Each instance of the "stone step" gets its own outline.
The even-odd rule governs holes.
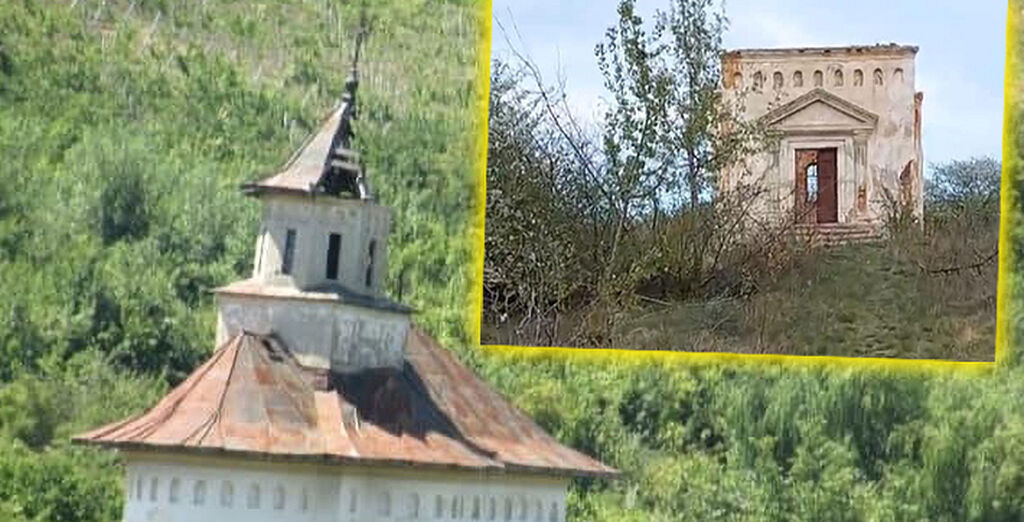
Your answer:
[[[830,223],[817,225],[805,224],[796,225],[792,230],[792,234],[795,238],[826,246],[835,246],[847,244],[876,242],[883,239],[883,232],[880,226],[868,224]]]

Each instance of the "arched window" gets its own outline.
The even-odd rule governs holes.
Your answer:
[[[206,491],[206,482],[203,480],[199,480],[194,483],[193,490],[193,505],[202,505],[205,503]]]
[[[524,497],[520,497],[519,520],[524,521],[527,519],[528,513],[528,508],[527,501]]]
[[[285,506],[285,499],[286,495],[284,487],[281,485],[277,485],[274,491],[273,500],[273,506],[275,510],[283,510]]]
[[[258,509],[260,506],[260,488],[258,484],[253,483],[250,486],[248,491],[246,504],[248,509]]]
[[[438,494],[435,498],[434,518],[439,518],[443,517],[444,511],[444,505],[443,498]]]
[[[743,89],[743,76],[740,72],[735,72],[732,77],[732,84],[735,89]]]
[[[157,477],[153,477],[150,481],[150,501],[155,502],[158,498],[158,492],[159,482]]]
[[[806,187],[805,200],[809,203],[813,203],[817,200],[818,192],[818,167],[816,163],[812,163],[811,165],[808,165],[805,172],[806,176]]]
[[[358,497],[357,490],[354,488],[350,490],[349,513],[356,513],[358,508]]]
[[[549,522],[560,522],[559,507],[557,502],[552,502],[549,517]]]
[[[844,87],[844,75],[842,71],[837,69],[834,73],[834,87]]]
[[[489,499],[488,512],[488,520],[496,520],[496,499],[492,497]]]
[[[308,510],[309,504],[309,496],[307,490],[303,487],[301,494],[301,510],[304,512]]]
[[[823,74],[821,70],[816,70],[813,74],[813,82],[815,87],[823,87]]]
[[[473,501],[471,513],[471,518],[474,520],[479,520],[481,515],[481,500],[479,496],[474,496]]]
[[[793,78],[792,83],[794,87],[803,87],[803,75],[801,71],[797,71],[793,73]]]
[[[378,496],[377,514],[381,516],[388,517],[391,515],[391,497],[389,491],[382,491]]]
[[[453,496],[451,506],[451,517],[456,518],[461,517],[462,513],[461,505],[460,501],[460,497],[456,496]]]
[[[893,77],[893,81],[897,84],[902,84],[904,81],[904,72],[902,68],[898,68],[894,70]]]
[[[884,83],[884,76],[882,71],[880,68],[876,68],[873,73],[873,81],[874,85],[878,86],[882,86]]]
[[[505,498],[504,515],[504,521],[508,522],[512,520],[513,512],[513,504],[511,498]]]
[[[855,87],[859,87],[863,86],[864,81],[864,77],[862,69],[855,69],[854,74],[853,80],[853,84]]]
[[[180,480],[176,477],[171,480],[169,487],[169,502],[175,504],[180,500]]]
[[[756,91],[762,91],[764,84],[764,77],[762,72],[758,71],[753,74],[753,89]]]
[[[415,518],[419,518],[420,504],[420,496],[416,493],[412,493],[409,498],[409,505],[408,512],[411,517]]]
[[[773,75],[773,88],[778,91],[784,87],[784,78],[781,72],[776,71]]]
[[[233,484],[229,481],[223,481],[220,494],[220,502],[221,506],[227,507],[231,507],[233,504]]]
[[[143,477],[140,476],[136,483],[136,500],[142,500],[143,497],[144,481]]]
[[[541,500],[537,500],[535,507],[535,516],[534,518],[535,522],[543,522],[543,514],[544,512]]]

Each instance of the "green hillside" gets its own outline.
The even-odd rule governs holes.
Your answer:
[[[210,289],[247,275],[251,267],[259,205],[238,193],[239,183],[272,174],[337,102],[350,67],[359,20],[364,13],[371,29],[360,65],[358,144],[378,198],[394,209],[389,287],[420,311],[417,320],[454,347],[465,346],[462,305],[466,302],[469,260],[468,223],[474,203],[472,157],[478,8],[468,2],[416,1],[360,2],[309,0],[281,2],[122,0],[13,1],[0,3],[0,284],[4,289],[0,309],[0,519],[113,520],[120,515],[119,471],[111,455],[68,447],[70,434],[138,411],[187,374],[213,350],[214,312]]]

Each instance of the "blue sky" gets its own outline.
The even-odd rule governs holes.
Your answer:
[[[726,0],[725,8],[731,25],[723,40],[726,48],[871,44],[893,42],[921,47],[917,57],[917,89],[924,92],[924,153],[927,164],[983,155],[1001,158],[1006,4],[998,1],[924,0]],[[492,52],[495,57],[508,56],[506,37],[542,69],[547,84],[563,77],[570,104],[581,119],[595,121],[603,111],[600,103],[607,98],[593,51],[607,28],[616,22],[616,0],[493,0],[492,15],[494,19]],[[637,0],[638,11],[647,21],[655,9],[667,7],[669,0]]]

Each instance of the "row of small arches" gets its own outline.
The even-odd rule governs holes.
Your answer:
[[[845,87],[846,80],[843,70],[837,68],[832,74],[830,80],[830,87]],[[766,78],[762,72],[758,71],[752,75],[752,90],[757,91],[763,90]],[[772,88],[778,90],[784,88],[787,80],[781,71],[775,71],[772,77]],[[803,87],[805,81],[803,71],[794,71],[790,79],[790,86],[798,88]],[[884,86],[886,81],[884,71],[880,68],[876,68],[872,73],[872,83],[876,86]],[[824,87],[825,81],[825,74],[820,70],[814,70],[811,80],[814,87]],[[864,70],[859,69],[854,69],[852,82],[854,87],[862,87],[865,81]],[[896,67],[891,74],[892,81],[898,85],[904,82],[904,70]],[[743,74],[737,71],[733,76],[733,87],[738,88],[743,88]]]
[[[134,495],[135,499],[140,501],[146,499],[151,502],[159,502],[165,499],[168,504],[175,504],[189,502],[195,506],[202,506],[207,503],[208,493],[208,485],[206,480],[195,480],[192,484],[190,499],[185,498],[181,479],[175,477],[170,480],[166,492],[166,497],[161,497],[160,480],[157,476],[149,478],[147,487],[147,482],[142,476],[136,480]],[[244,504],[238,503],[249,509],[260,509],[263,504],[261,484],[250,483],[245,493]],[[233,482],[225,480],[220,482],[218,503],[220,507],[227,508],[235,507],[235,488]],[[269,506],[276,510],[284,510],[288,506],[286,490],[283,485],[278,485],[272,491]],[[298,495],[297,508],[302,511],[307,511],[309,507],[309,495],[304,489]]]
[[[546,511],[542,500],[536,500],[531,504],[526,498],[521,496],[516,500],[510,497],[504,498],[502,503],[495,497],[485,498],[479,495],[473,496],[469,505],[465,496],[455,495],[448,497],[438,494],[433,497],[432,515],[433,519],[450,519],[504,521],[561,522],[561,511],[558,502],[551,502]],[[419,493],[409,493],[404,515],[414,520],[427,515],[426,506],[421,505],[421,499]],[[376,515],[383,518],[391,517],[393,508],[391,494],[384,490],[376,496]],[[357,491],[353,489],[350,493],[349,504],[349,513],[359,513],[359,499]]]

